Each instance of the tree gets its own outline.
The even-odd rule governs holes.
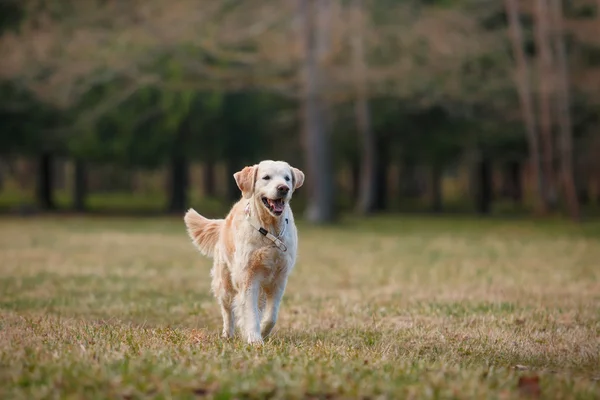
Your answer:
[[[505,164],[503,169],[502,192],[503,195],[512,200],[515,205],[521,204],[523,198],[522,175],[522,163],[518,160],[511,160]]]
[[[87,166],[86,162],[84,160],[77,158],[74,162],[73,193],[73,208],[77,211],[82,212],[87,210],[88,181]]]
[[[554,208],[557,202],[556,184],[554,166],[554,148],[553,131],[552,106],[553,91],[551,85],[555,78],[550,40],[548,8],[547,0],[535,0],[535,14],[536,18],[535,33],[535,38],[536,50],[538,54],[537,58],[539,118],[540,122],[539,126],[542,148],[542,167],[547,180],[545,198],[549,207]]]
[[[529,148],[531,164],[534,178],[537,184],[537,200],[535,204],[539,214],[547,214],[548,208],[546,195],[547,191],[546,178],[541,160],[539,139],[534,108],[533,94],[529,78],[529,68],[523,45],[523,36],[520,19],[520,15],[517,0],[505,0],[504,3],[508,19],[510,36],[516,67],[515,81],[520,103],[522,116],[525,126]]]
[[[258,0],[250,0],[236,4],[226,1],[214,1],[198,7],[196,2],[187,0],[171,4],[153,0],[142,3],[118,2],[77,2],[57,1],[43,7],[37,7],[39,1],[26,2],[26,16],[17,33],[3,35],[0,41],[1,78],[13,80],[34,93],[39,99],[54,106],[67,109],[78,104],[83,96],[99,84],[112,84],[117,90],[82,116],[86,123],[124,102],[140,90],[152,86],[171,91],[222,91],[259,88],[268,88],[274,91],[294,89],[294,69],[281,27],[290,13],[275,2],[266,3]],[[169,68],[157,68],[166,58],[181,68],[181,80],[172,81]]]
[[[443,208],[442,177],[446,167],[457,160],[468,144],[470,126],[466,125],[462,119],[453,115],[440,104],[437,104],[428,108],[418,108],[408,113],[402,127],[406,131],[401,139],[401,145],[403,149],[403,157],[410,162],[417,158],[427,167],[429,179],[430,210],[434,212],[441,212]]]
[[[578,220],[580,216],[579,203],[576,186],[574,181],[573,164],[572,124],[570,110],[570,93],[568,77],[567,55],[564,40],[564,26],[561,0],[550,0],[551,4],[552,25],[554,26],[554,33],[553,37],[556,49],[557,91],[558,120],[560,129],[560,152],[561,173],[564,192],[570,216],[574,220]]]
[[[486,215],[490,213],[493,199],[492,172],[492,167],[489,155],[483,151],[479,153],[479,158],[477,161],[475,170],[476,176],[476,209],[478,213]]]
[[[0,107],[0,121],[8,134],[0,135],[0,154],[4,155],[21,154],[35,159],[36,167],[36,183],[35,196],[38,207],[43,210],[50,211],[56,209],[56,204],[54,196],[54,160],[56,155],[64,154],[64,133],[56,129],[66,118],[62,112],[46,104],[39,102],[37,98],[27,91],[11,83],[6,83],[0,86],[0,95],[4,103]]]
[[[189,135],[189,128],[184,121],[178,128],[174,135],[170,157],[169,166],[170,173],[169,186],[169,197],[168,210],[175,213],[185,211],[188,206],[189,170],[189,161],[186,149],[187,136]]]
[[[325,112],[325,100],[321,89],[324,84],[324,50],[329,21],[324,16],[321,23],[316,23],[317,16],[322,15],[328,16],[329,9],[328,0],[299,0],[299,9],[303,22],[303,36],[305,53],[304,60],[304,102],[303,107],[306,165],[308,179],[309,199],[306,212],[306,218],[313,223],[326,223],[334,220],[334,181],[331,161],[329,132],[327,130],[327,116]]]
[[[356,85],[356,93],[355,108],[357,127],[361,144],[360,175],[357,209],[360,213],[365,214],[373,212],[376,206],[377,180],[377,153],[376,138],[372,128],[366,80],[367,76],[364,47],[364,28],[365,20],[362,0],[353,0],[351,6],[353,31],[352,40],[353,66]]]
[[[155,0],[140,3],[116,2],[55,2],[39,9],[30,5],[40,0],[25,1],[25,23],[0,38],[0,75],[37,101],[68,115],[62,127],[52,123],[39,132],[33,129],[29,154],[69,154],[76,162],[74,201],[79,209],[85,206],[85,169],[92,163],[116,162],[124,168],[169,168],[170,209],[182,209],[187,198],[188,164],[197,161],[205,165],[205,193],[215,194],[214,167],[225,160],[230,174],[247,163],[266,156],[292,156],[307,173],[308,219],[320,222],[333,219],[336,190],[334,173],[338,165],[354,166],[356,209],[368,212],[379,209],[390,196],[387,177],[392,165],[401,166],[413,194],[431,180],[431,209],[443,209],[442,179],[447,168],[458,162],[464,150],[485,148],[486,159],[494,165],[511,165],[510,179],[515,182],[523,155],[507,157],[509,150],[493,142],[511,136],[515,120],[525,122],[526,137],[541,198],[546,199],[548,179],[540,165],[547,141],[539,142],[543,119],[537,117],[527,55],[535,51],[529,39],[528,9],[521,15],[514,0],[494,4],[475,0],[410,2],[388,0],[364,1],[291,0],[287,2],[252,0],[244,2],[215,1],[200,8],[191,0],[169,4]],[[570,145],[563,134],[558,135],[561,182],[565,181],[564,149],[582,147],[579,110],[595,85],[584,83],[578,41],[586,40],[583,27],[570,18],[565,27],[577,41],[569,43],[573,71],[568,81],[572,86],[572,136]],[[277,135],[289,134],[300,119],[303,123],[304,152],[295,152],[296,141],[277,142]],[[553,35],[546,40],[558,50],[546,72],[558,77],[559,47]],[[515,61],[506,52],[505,15],[509,21]],[[216,112],[208,112],[200,98],[218,97]],[[551,89],[545,105],[559,105],[559,94]],[[570,124],[550,119],[550,137],[553,128]],[[360,141],[348,139],[348,134],[358,127]],[[0,138],[15,149],[20,139]],[[291,103],[300,116],[290,124]],[[488,176],[492,166],[480,165],[481,176]],[[486,138],[479,142],[473,132],[485,130]],[[238,192],[231,181],[230,196],[237,199]],[[498,129],[483,129],[484,118]],[[461,129],[458,120],[469,121],[469,129]],[[294,28],[301,40],[289,39]],[[516,84],[509,78],[516,68]],[[514,105],[518,93],[520,108]]]
[[[53,157],[51,153],[46,150],[39,155],[37,167],[37,183],[36,192],[38,204],[42,210],[49,211],[54,210],[56,206],[53,193],[54,181],[53,161]]]
[[[272,141],[266,140],[266,136],[269,132],[269,112],[276,109],[275,104],[267,94],[251,91],[239,91],[225,94],[219,116],[219,123],[221,127],[219,138],[225,159],[227,172],[227,198],[232,201],[239,199],[239,189],[231,176],[245,166],[256,163],[258,158],[264,158],[269,152]]]

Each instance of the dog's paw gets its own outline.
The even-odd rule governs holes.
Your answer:
[[[262,337],[268,337],[271,333],[275,325],[275,322],[271,321],[270,321],[263,323],[261,327],[261,333]]]
[[[223,330],[221,336],[222,339],[232,339],[234,335],[233,333],[226,330]]]
[[[260,346],[264,344],[264,342],[260,334],[252,333],[250,334],[249,334],[247,339],[247,343],[254,346]]]

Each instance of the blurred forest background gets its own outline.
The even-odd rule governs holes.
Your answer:
[[[86,0],[0,0],[0,209],[9,212],[68,210],[95,212],[180,212],[191,205],[208,214],[225,211],[240,194],[231,175],[244,166],[268,158],[285,160],[306,172],[306,185],[296,194],[295,209],[312,222],[331,222],[342,212],[366,213],[411,211],[532,214],[541,216],[561,213],[577,220],[600,206],[600,0]]]

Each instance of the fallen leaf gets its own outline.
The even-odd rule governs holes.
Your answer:
[[[191,391],[195,396],[200,397],[204,397],[216,392],[218,389],[218,385],[217,383],[213,383],[207,386],[197,387],[190,387]]]
[[[521,394],[530,397],[540,397],[541,393],[541,390],[539,382],[540,380],[539,376],[523,376],[520,377],[517,385],[519,390]]]
[[[204,396],[208,394],[210,392],[207,389],[203,388],[195,388],[197,389],[193,389],[193,393],[197,396]]]

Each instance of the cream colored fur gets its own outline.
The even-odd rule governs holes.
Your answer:
[[[292,211],[289,204],[293,191],[303,185],[304,173],[285,162],[268,160],[235,173],[234,177],[243,197],[234,205],[225,219],[210,220],[202,216],[192,209],[188,210],[184,218],[188,233],[194,244],[202,254],[213,257],[212,280],[212,290],[220,305],[223,319],[223,337],[233,337],[236,320],[246,341],[252,344],[262,344],[264,338],[270,334],[275,325],[289,275],[296,261],[298,239]],[[276,247],[273,242],[259,233],[246,219],[245,207],[250,209],[250,218],[257,224],[277,236],[284,230],[284,234],[280,238],[288,248],[285,252]],[[263,198],[275,199],[282,196],[277,187],[288,186],[290,191],[283,198],[286,207],[280,216],[275,215],[263,203]]]

